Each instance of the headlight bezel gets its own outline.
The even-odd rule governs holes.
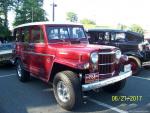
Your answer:
[[[122,54],[120,50],[119,49],[115,51],[116,58],[119,59],[121,58]]]
[[[138,44],[138,49],[141,51],[143,51],[143,45],[142,44]]]
[[[92,52],[90,55],[90,59],[93,64],[97,64],[99,59],[98,56],[98,52]]]

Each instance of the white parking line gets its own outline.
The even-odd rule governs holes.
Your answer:
[[[11,74],[7,75],[4,75],[0,76],[0,78],[2,78],[12,76],[17,75],[15,74]]]
[[[150,80],[150,78],[145,78],[136,76],[132,76],[130,77],[137,78],[146,80]]]
[[[126,111],[119,109],[116,107],[114,107],[110,105],[103,103],[94,99],[87,97],[88,100],[101,106],[103,106],[110,109],[119,113],[128,113],[128,111]]]

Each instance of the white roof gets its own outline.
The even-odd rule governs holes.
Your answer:
[[[34,22],[30,23],[22,24],[18,26],[14,27],[14,29],[21,27],[29,26],[36,25],[83,25],[79,23],[65,22],[54,22],[46,21],[44,22]]]

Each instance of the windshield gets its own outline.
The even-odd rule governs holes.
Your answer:
[[[47,29],[46,29],[49,42],[53,42],[54,40],[65,41],[65,39],[76,40],[80,41],[84,39],[86,39],[86,37],[84,31],[82,27],[78,27],[74,26],[76,27],[73,26],[69,27],[67,26],[63,27],[65,26],[61,27],[55,27],[47,26]]]

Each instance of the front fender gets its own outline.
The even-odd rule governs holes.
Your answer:
[[[126,52],[122,54],[129,56],[134,56],[140,59],[141,60],[143,60],[144,56],[139,52]]]
[[[70,68],[79,69],[81,70],[84,69],[84,65],[88,63],[89,62],[81,62],[77,60],[65,59],[56,59],[55,58],[54,63],[57,63],[70,67]]]

